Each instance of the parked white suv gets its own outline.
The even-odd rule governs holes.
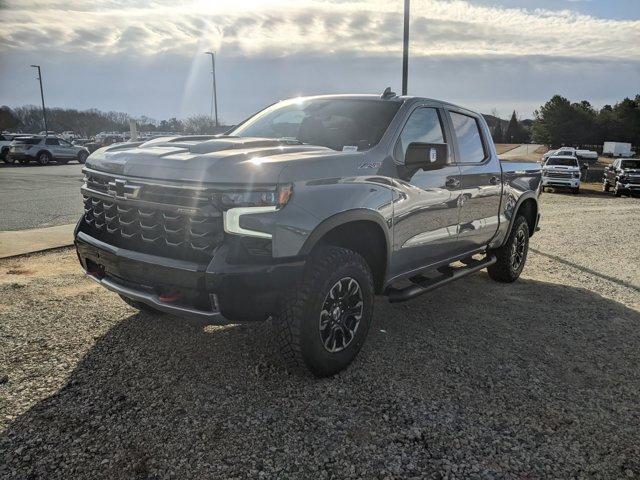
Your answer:
[[[73,145],[69,142],[63,139],[55,137],[30,136],[17,138],[11,143],[6,161],[12,163],[17,160],[22,164],[26,164],[35,159],[41,165],[48,165],[53,159],[59,164],[65,164],[72,160],[76,160],[83,165],[89,155],[89,151],[86,147]]]
[[[546,187],[562,187],[571,189],[573,193],[579,193],[581,182],[581,172],[577,156],[566,153],[558,150],[557,154],[548,158],[542,169],[542,186],[543,192]]]

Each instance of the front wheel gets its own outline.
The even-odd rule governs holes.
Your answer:
[[[367,336],[373,314],[374,288],[370,268],[362,256],[348,249],[336,247],[321,247],[313,253],[307,265],[300,285],[283,299],[279,314],[274,318],[281,352],[287,365],[295,370],[305,367],[318,377],[331,376],[346,368],[356,357]]]
[[[616,183],[615,187],[614,185],[613,195],[616,197],[620,197],[622,196],[622,192],[618,185],[618,183]]]
[[[575,194],[579,194],[580,192],[580,187],[574,187],[576,188],[572,188],[572,193]]]
[[[529,226],[525,217],[519,214],[515,220],[509,237],[503,246],[491,252],[496,256],[497,262],[487,268],[489,276],[494,280],[501,282],[508,283],[513,282],[518,279],[524,267],[527,258],[529,242]]]

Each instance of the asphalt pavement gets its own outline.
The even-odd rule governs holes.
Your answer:
[[[10,231],[54,226],[75,223],[83,211],[80,189],[82,178],[82,165],[75,163],[64,165],[39,166],[35,164],[25,166],[0,163],[0,204],[2,211],[0,218],[0,231]]]

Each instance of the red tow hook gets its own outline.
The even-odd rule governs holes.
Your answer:
[[[165,293],[158,296],[159,300],[164,303],[173,303],[183,298],[183,294],[179,292],[172,292],[170,293]]]

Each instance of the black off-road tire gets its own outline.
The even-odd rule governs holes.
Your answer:
[[[160,314],[164,312],[162,312],[144,303],[133,300],[123,295],[119,295],[123,301],[132,307],[140,311],[148,313]]]
[[[519,214],[516,218],[508,239],[503,246],[490,252],[497,257],[497,262],[487,268],[488,273],[491,278],[496,281],[506,283],[511,283],[518,279],[525,265],[528,251],[529,241],[529,226],[525,217]],[[524,241],[521,253],[521,258],[516,267],[513,260],[514,249],[520,249],[520,241]]]
[[[580,192],[580,187],[575,187],[577,188],[572,188],[572,193],[575,194],[579,194]]]
[[[49,152],[45,151],[43,151],[38,153],[37,158],[38,163],[43,166],[50,164],[52,160],[52,156]]]
[[[622,190],[618,188],[617,182],[613,190],[613,195],[616,197],[621,197],[622,195]]]
[[[78,153],[77,160],[79,164],[83,164],[85,163],[88,156],[87,152],[83,151],[82,151]]]
[[[273,317],[281,353],[289,369],[299,372],[306,368],[319,378],[333,375],[347,367],[356,357],[366,338],[371,322],[373,312],[374,292],[373,279],[369,266],[361,255],[348,249],[336,247],[320,247],[311,255],[298,288],[289,292],[281,302],[279,314]],[[341,351],[331,352],[326,349],[321,336],[320,318],[330,291],[339,282],[347,278],[355,280],[359,286],[362,298],[361,318],[353,333],[352,340]]]

